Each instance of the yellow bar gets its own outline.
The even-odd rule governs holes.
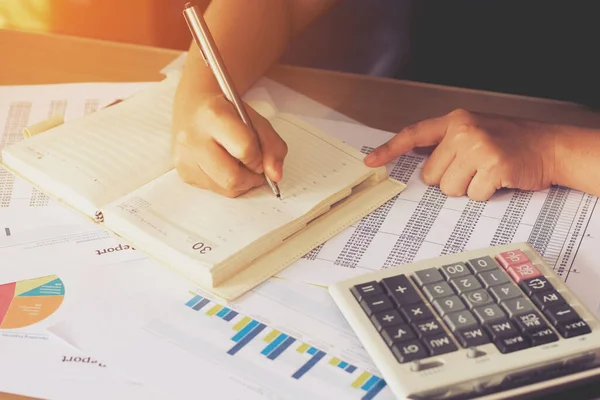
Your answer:
[[[280,333],[280,331],[276,330],[274,330],[265,336],[263,340],[269,343],[271,343]]]
[[[355,388],[360,388],[367,380],[371,375],[371,374],[365,371],[350,385]]]
[[[340,362],[341,360],[335,357],[333,357],[329,362],[330,365],[337,366]]]
[[[297,350],[299,353],[303,353],[307,351],[310,347],[311,346],[306,343],[302,343],[297,349]]]
[[[233,330],[238,331],[239,331],[247,325],[251,320],[251,318],[247,316],[245,316],[242,320],[238,321],[233,327]]]
[[[209,309],[206,313],[206,315],[212,316],[216,314],[218,312],[224,307],[216,303],[211,309]]]

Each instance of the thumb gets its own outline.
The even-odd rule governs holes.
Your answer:
[[[266,175],[275,182],[279,182],[283,176],[283,162],[288,152],[288,148],[286,143],[274,129],[268,120],[249,107],[248,111],[255,127],[260,140],[262,151],[262,164]]]
[[[445,135],[447,128],[447,120],[442,117],[438,117],[421,121],[405,127],[401,131],[388,141],[375,149],[366,157],[364,161],[367,166],[373,167],[377,167],[385,164],[397,157],[417,147],[427,147],[437,145]]]

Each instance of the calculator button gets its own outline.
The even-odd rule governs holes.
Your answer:
[[[464,262],[458,262],[456,263],[442,266],[440,269],[441,274],[445,277],[446,281],[454,278],[472,274]]]
[[[372,296],[374,297],[363,298],[360,302],[361,306],[368,316],[370,316],[377,312],[389,310],[394,309],[393,304],[389,297],[385,295]]]
[[[517,297],[522,296],[523,292],[513,283],[509,282],[504,284],[492,287],[489,290],[492,294],[497,302],[505,301]]]
[[[549,307],[557,305],[561,305],[566,303],[562,295],[554,290],[551,291],[543,292],[535,294],[530,298],[542,311]]]
[[[530,333],[536,332],[543,329],[548,328],[548,326],[544,319],[541,317],[539,313],[535,311],[525,313],[514,316],[513,320],[521,332]]]
[[[384,328],[381,332],[381,335],[389,347],[397,343],[417,338],[414,332],[409,326],[405,324]]]
[[[429,268],[418,271],[413,273],[413,278],[417,284],[421,287],[427,284],[443,281],[444,279],[440,272],[435,268]]]
[[[440,282],[432,284],[426,285],[421,289],[430,302],[436,299],[445,297],[450,296],[455,294],[454,290],[451,287],[447,282]]]
[[[477,318],[481,321],[482,324],[490,324],[496,322],[500,320],[506,319],[506,315],[499,306],[495,304],[479,307],[473,309],[473,312]]]
[[[408,322],[413,322],[428,319],[434,318],[434,316],[430,309],[423,303],[417,303],[412,305],[402,306],[400,310],[402,314]]]
[[[555,326],[560,325],[564,325],[577,320],[580,319],[579,315],[575,312],[573,308],[567,304],[562,304],[564,305],[560,305],[546,308],[544,311],[545,316],[546,316],[551,324]]]
[[[424,339],[425,344],[429,350],[429,351],[432,356],[436,356],[458,350],[457,347],[447,334],[444,334]]]
[[[470,347],[478,346],[489,343],[490,339],[484,328],[480,327],[475,327],[468,329],[460,330],[454,333],[456,337],[463,347],[467,348]]]
[[[501,321],[495,322],[485,326],[486,327],[491,336],[493,341],[495,342],[499,339],[518,335],[520,333],[518,329],[508,320],[506,319]]]
[[[547,327],[528,333],[531,340],[532,346],[537,346],[557,341],[559,339],[555,332],[551,328]]]
[[[455,291],[459,294],[476,289],[481,288],[482,286],[475,276],[471,275],[467,275],[469,276],[464,276],[456,278],[450,279],[450,284],[454,287]]]
[[[530,342],[526,336],[520,334],[516,334],[506,337],[504,337],[494,341],[499,351],[504,354],[509,353],[528,348],[531,346]]]
[[[472,308],[492,303],[494,301],[489,294],[484,288],[464,293],[461,296],[462,298],[469,308]]]
[[[521,264],[530,262],[529,258],[524,254],[522,250],[518,249],[500,253],[496,258],[502,267],[506,269],[512,266],[520,265]]]
[[[423,301],[409,280],[405,275],[400,275],[382,279],[381,283],[399,307],[408,304],[416,303]]]
[[[459,330],[476,327],[480,324],[478,322],[470,311],[466,310],[447,314],[443,319],[446,323],[452,332]]]
[[[508,314],[510,318],[512,318],[524,313],[528,313],[534,310],[534,305],[526,297],[523,296],[511,299],[502,302],[501,305]]]
[[[364,298],[370,297],[378,295],[383,294],[383,291],[379,284],[375,281],[372,281],[358,285],[356,285],[350,289],[357,300],[360,301]]]
[[[371,320],[373,324],[377,329],[379,331],[386,327],[397,325],[404,322],[398,311],[394,310],[389,310],[385,311],[376,313],[371,316]]]
[[[485,287],[488,288],[493,286],[510,282],[509,277],[503,272],[499,270],[495,271],[487,271],[479,274],[479,278]]]
[[[391,347],[392,352],[395,356],[399,363],[404,363],[424,358],[429,357],[428,352],[425,347],[420,341],[414,339],[406,342],[395,344]]]
[[[420,337],[428,337],[437,335],[444,332],[444,331],[440,323],[435,319],[432,319],[424,321],[411,324],[415,329],[417,333]]]
[[[447,297],[441,299],[437,299],[432,302],[432,304],[438,313],[443,317],[448,313],[458,311],[464,310],[465,306],[463,302],[455,295]]]
[[[531,263],[520,264],[522,265],[511,266],[506,270],[508,273],[517,284],[523,280],[538,277],[542,275],[540,271]]]
[[[498,264],[489,256],[485,256],[483,257],[477,258],[467,261],[467,265],[474,274],[479,274],[483,272],[496,270],[498,268]]]
[[[579,319],[574,321],[567,323],[563,325],[557,325],[556,328],[563,337],[568,338],[579,336],[585,334],[592,332],[589,326],[583,319]]]
[[[540,276],[538,277],[523,280],[518,284],[524,292],[530,297],[536,294],[555,289],[545,276]]]

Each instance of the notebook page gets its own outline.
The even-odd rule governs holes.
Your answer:
[[[58,196],[78,208],[82,202],[96,210],[168,171],[173,168],[170,151],[171,119],[172,100],[177,83],[176,77],[170,77],[160,83],[154,84],[125,101],[82,118],[76,119],[11,146],[3,151],[3,161],[10,168],[54,195]]]
[[[252,261],[251,253],[256,257],[279,244],[286,237],[312,218],[305,217],[309,212],[322,209],[323,203],[330,204],[332,197],[347,196],[353,186],[375,174],[385,174],[385,168],[373,169],[364,166],[362,160],[364,155],[334,138],[328,137],[294,117],[281,114],[271,120],[272,125],[288,145],[288,153],[284,165],[284,176],[280,184],[282,199],[277,199],[267,185],[255,189],[238,198],[232,199],[182,183],[174,170],[151,182],[107,207],[105,213],[107,226],[119,234],[133,241],[138,248],[148,248],[165,258],[174,257],[167,262],[183,263],[182,255],[209,268],[226,261],[236,264]],[[244,249],[238,260],[227,260]]]

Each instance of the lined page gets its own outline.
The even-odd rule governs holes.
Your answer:
[[[364,155],[334,138],[328,137],[296,118],[288,115],[281,115],[271,120],[272,125],[288,145],[288,153],[284,165],[284,176],[280,185],[282,200],[277,199],[266,184],[234,199],[227,198],[183,183],[174,170],[139,189],[108,207],[105,213],[107,225],[119,234],[141,242],[136,245],[152,249],[166,257],[175,250],[186,255],[210,268],[224,261],[249,246],[248,252],[241,256],[240,262],[249,262],[249,254],[253,253],[257,256],[276,245],[299,228],[295,222],[310,212],[322,209],[322,203],[329,204],[342,193],[346,197],[353,186],[375,174],[385,174],[385,168],[373,169],[364,166],[362,160]]]
[[[5,163],[27,178],[55,195],[73,203],[84,201],[91,204],[97,209],[135,189],[173,168],[170,150],[172,100],[177,83],[176,76],[152,85],[123,102],[34,136],[4,150],[3,157]]]

